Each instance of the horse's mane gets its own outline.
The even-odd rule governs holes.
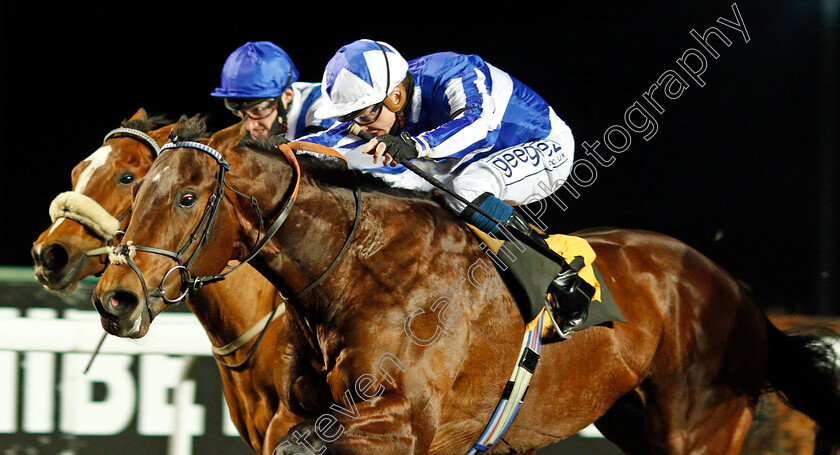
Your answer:
[[[357,186],[363,190],[383,193],[401,197],[429,200],[433,199],[430,194],[419,191],[395,188],[382,179],[370,173],[348,168],[344,162],[334,158],[317,155],[307,152],[297,152],[297,157],[305,176],[320,186],[326,187],[353,188]],[[206,141],[210,139],[212,134],[208,129],[205,118],[198,116],[188,119],[184,115],[168,134],[171,141]],[[234,147],[267,155],[274,159],[284,159],[278,149],[279,145],[288,141],[282,136],[272,136],[265,138],[255,138],[247,133]]]
[[[376,175],[347,167],[346,163],[336,158],[323,156],[304,151],[296,153],[298,160],[305,175],[321,186],[348,188],[353,188],[357,186],[363,190],[384,193],[401,197],[417,198],[431,200],[431,195],[424,192],[393,187]],[[277,147],[286,141],[283,137],[255,138],[247,135],[239,142],[238,146],[252,151],[271,155],[273,157],[281,157]]]
[[[172,129],[169,134],[169,139],[173,141],[197,141],[203,139],[209,139],[212,133],[208,129],[205,117],[201,116],[197,116],[189,119],[185,116],[182,116],[175,126]]]
[[[165,115],[157,115],[155,116],[151,116],[144,119],[123,120],[120,126],[124,128],[129,128],[138,130],[144,132],[149,132],[152,130],[160,128],[172,122],[168,121]]]

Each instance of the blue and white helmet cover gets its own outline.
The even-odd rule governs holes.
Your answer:
[[[268,41],[247,42],[235,50],[227,59],[224,65],[221,76],[221,87],[215,89],[211,96],[230,98],[263,98],[278,96],[298,79],[299,73],[289,56],[282,48]]]
[[[341,47],[329,61],[325,69],[321,86],[324,102],[314,115],[319,118],[330,118],[343,116],[380,102],[405,78],[408,70],[408,63],[393,47],[384,42],[362,39]]]

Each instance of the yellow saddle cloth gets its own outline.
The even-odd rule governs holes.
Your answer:
[[[550,249],[561,256],[570,264],[578,257],[582,257],[584,265],[577,273],[580,277],[594,287],[595,291],[592,301],[601,301],[601,293],[600,284],[595,275],[593,265],[596,255],[594,250],[585,239],[579,237],[561,234],[552,234],[545,240]],[[475,234],[494,254],[498,255],[504,241],[492,237],[474,226],[467,224]]]
[[[559,254],[570,264],[578,256],[583,257],[584,267],[578,271],[578,275],[585,281],[592,285],[595,290],[592,301],[601,301],[601,293],[600,284],[595,275],[593,265],[596,255],[594,250],[585,239],[579,237],[561,234],[555,234],[548,237],[546,241],[551,250]]]

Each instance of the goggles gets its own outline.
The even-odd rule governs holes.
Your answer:
[[[353,120],[361,126],[368,125],[376,121],[382,112],[384,102],[380,102],[376,104],[340,117],[339,118],[340,122],[345,122]]]
[[[236,116],[242,118],[250,118],[254,120],[260,120],[266,118],[274,111],[278,98],[248,99],[244,99],[226,98],[224,101],[225,107],[229,110]]]

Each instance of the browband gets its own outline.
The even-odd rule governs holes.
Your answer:
[[[230,165],[218,151],[211,147],[202,143],[193,141],[178,141],[174,142],[169,142],[160,148],[160,153],[168,149],[179,148],[193,148],[204,152],[210,155],[222,166],[227,170],[230,170]]]
[[[139,130],[130,128],[117,128],[108,133],[103,140],[104,142],[119,134],[126,134],[142,140],[153,149],[156,157],[161,152],[161,148],[153,138],[147,134]]]

